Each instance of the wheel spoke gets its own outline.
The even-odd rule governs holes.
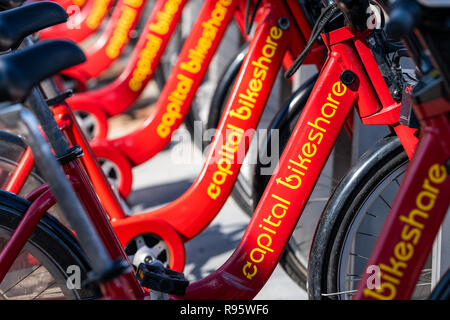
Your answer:
[[[136,244],[138,251],[141,248],[146,246],[145,241],[143,237],[144,236],[137,236],[135,239]]]
[[[156,259],[162,252],[164,252],[166,249],[166,247],[163,241],[160,241],[151,249],[156,253],[154,255]]]
[[[368,236],[377,238],[378,236],[378,234],[367,233],[358,231],[359,232],[355,232],[358,234]]]
[[[352,294],[356,292],[358,290],[346,290],[348,291],[343,291],[332,293],[323,293],[320,295],[325,296],[335,296],[345,294]]]
[[[16,287],[22,282],[34,273],[34,272],[42,267],[42,265],[40,265],[34,269],[27,274],[19,280],[13,284],[13,285],[3,292],[3,295],[5,295],[11,290]]]
[[[35,300],[40,296],[46,291],[52,287],[56,284],[56,281],[51,282],[46,288],[45,288],[38,293],[32,300]]]
[[[384,198],[380,193],[380,196],[379,196],[382,200],[389,208],[390,210],[391,208],[391,207],[388,202],[384,199]]]
[[[348,254],[359,258],[361,258],[367,260],[369,260],[369,258],[355,253],[350,252],[352,253],[350,253]]]
[[[376,215],[368,212],[366,214],[371,217],[376,218],[380,218]]]

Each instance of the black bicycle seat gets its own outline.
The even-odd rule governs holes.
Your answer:
[[[0,11],[7,10],[21,6],[26,0],[0,0]]]
[[[54,25],[67,21],[68,16],[64,9],[61,6],[54,2],[46,1],[42,1],[9,10],[0,12],[0,51],[4,51],[15,47],[27,36],[33,33],[48,27]]]
[[[67,68],[72,67],[85,61],[86,59],[84,53],[75,43],[65,40],[47,40],[26,48],[17,50],[0,56],[0,101],[7,101],[16,102],[24,100],[27,96],[32,88],[45,79]]]

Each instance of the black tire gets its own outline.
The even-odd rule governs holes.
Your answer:
[[[388,136],[377,142],[374,146],[361,156],[358,162],[340,182],[323,212],[315,232],[308,263],[308,294],[310,299],[346,299],[351,298],[382,227],[408,163],[408,159],[401,144],[396,136]],[[418,287],[413,298],[426,298],[429,293],[429,286]],[[427,272],[423,277],[429,277]]]
[[[66,284],[69,276],[67,272],[69,266],[78,266],[80,271],[81,283],[85,280],[90,269],[85,257],[72,234],[53,217],[47,214],[40,221],[29,239],[20,255],[16,260],[11,270],[0,284],[0,298],[13,298],[11,294],[17,294],[17,299],[40,298],[54,299],[56,294],[69,299],[92,299],[100,296],[99,288],[89,287],[82,287],[78,289],[69,289]],[[10,193],[0,190],[0,247],[2,248],[22,218],[31,203]],[[51,287],[45,286],[44,290],[39,286],[46,285],[41,282],[49,277],[54,278],[50,282]],[[53,283],[61,292],[48,291],[51,288],[55,289]],[[36,292],[30,293],[33,288]],[[33,258],[31,263],[29,257]],[[39,266],[35,267],[38,261]],[[47,290],[47,295],[43,295]]]
[[[450,269],[448,269],[444,275],[441,278],[433,290],[429,298],[429,300],[450,300]]]

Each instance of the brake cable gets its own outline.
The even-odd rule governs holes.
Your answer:
[[[317,20],[311,32],[311,35],[306,46],[303,51],[296,59],[290,67],[285,73],[285,78],[290,78],[300,67],[304,61],[311,49],[315,41],[319,37],[327,23],[330,21],[339,10],[336,4],[334,3],[325,8],[325,9],[320,15]]]
[[[255,5],[251,14],[250,21],[249,20],[250,12],[250,8],[252,1],[253,0],[247,0],[246,10],[245,15],[245,33],[248,35],[250,33],[252,26],[253,25],[257,10],[261,2],[261,0],[256,0],[256,1]]]

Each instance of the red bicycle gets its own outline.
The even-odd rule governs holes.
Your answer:
[[[167,243],[171,259],[169,263],[174,269],[179,270],[184,263],[184,251],[171,249],[182,247],[182,243],[193,237],[206,227],[220,209],[228,196],[232,187],[243,157],[244,153],[237,155],[236,162],[229,169],[233,174],[227,176],[227,180],[221,185],[217,185],[214,181],[218,176],[218,165],[215,156],[209,155],[198,180],[194,184],[182,197],[169,205],[150,212],[132,217],[127,217],[114,194],[111,190],[98,167],[79,131],[74,129],[73,122],[65,106],[59,106],[55,110],[66,116],[57,118],[68,134],[72,143],[81,145],[86,154],[83,160],[97,191],[111,218],[123,245],[129,245],[138,235],[145,234],[154,237]],[[6,190],[19,191],[11,188],[20,188],[28,174],[23,168],[31,169],[30,160],[31,151],[27,151],[27,156],[22,158],[18,169],[13,175],[12,182]],[[391,116],[386,122],[390,121],[394,124],[398,122],[395,116],[400,104],[386,98],[391,94],[386,87],[385,96],[385,101],[392,104],[386,106],[371,117],[365,117],[364,121],[369,122],[382,114]],[[258,55],[264,46],[261,39],[266,39],[269,33],[262,33],[263,27],[259,27],[256,38],[252,41],[250,54],[245,61],[258,61]],[[239,102],[239,96],[235,96],[234,101],[229,101],[228,106],[231,110],[224,115],[228,118],[225,125],[219,126],[220,130],[218,137],[227,137],[234,132],[229,132],[230,126],[237,127],[234,123],[235,119],[232,106]],[[239,77],[235,89],[245,92],[251,79],[253,65],[247,62],[240,74],[249,74],[250,80],[244,76]],[[243,132],[247,129],[255,127],[257,120],[257,112],[261,112],[266,99],[262,94],[257,97],[257,103],[252,114],[256,116],[247,122],[245,127],[240,126]],[[227,138],[221,141],[217,138],[211,148],[215,155],[223,154],[227,147]],[[397,124],[394,129],[405,137],[413,130]],[[274,54],[279,64],[274,70],[278,70],[284,55],[284,51]],[[191,203],[195,199],[195,212],[200,213],[197,219],[192,219],[190,211],[194,208]],[[236,151],[249,146],[245,138],[236,147]],[[268,70],[267,77],[273,81],[277,73]],[[202,197],[203,208],[198,208],[198,197]],[[382,78],[378,70],[372,77]],[[377,69],[368,62],[364,63],[372,67],[372,72]],[[382,86],[386,85],[383,79],[379,87],[380,93]],[[343,29],[338,31],[345,34],[347,29]],[[364,85],[369,88],[372,86],[368,82]],[[155,218],[164,222],[155,223]],[[339,70],[334,74],[339,77]],[[413,135],[407,139],[415,139]],[[333,74],[327,72],[327,77]],[[366,54],[367,50],[360,49]],[[217,195],[215,199],[211,196]],[[365,107],[370,106],[369,102]],[[370,103],[375,103],[375,99]],[[216,193],[220,190],[220,194]]]
[[[184,253],[183,242],[189,239],[182,236],[167,222],[158,218],[151,218],[153,213],[146,216],[152,221],[147,226],[143,225],[134,231],[128,230],[123,226],[124,233],[122,238],[123,244],[133,248],[134,244],[144,236],[149,242],[153,242],[152,254],[162,260],[176,270],[182,270],[184,263]],[[83,161],[102,201],[114,222],[128,217],[99,167],[91,150],[76,123],[73,116],[65,105],[61,105],[54,108],[54,112],[59,123],[70,139],[72,145],[79,144],[86,151]],[[32,174],[33,160],[30,148],[23,154],[18,149],[10,147],[2,150],[16,150],[21,153],[13,156],[5,154],[10,160],[18,162],[17,170],[11,173],[9,182],[4,186],[5,190],[19,194],[30,174],[38,184],[32,184],[23,190],[23,194],[27,194],[34,187],[39,185],[44,180]],[[229,191],[224,192],[219,203],[209,199],[206,205],[213,208],[202,220],[192,237],[204,229],[219,211],[226,199],[233,184],[232,180],[227,183]],[[174,207],[181,206],[183,202],[188,201],[201,192],[199,185],[198,190],[184,200]],[[262,96],[258,109],[262,112],[265,100]],[[5,145],[16,142],[5,135]],[[215,165],[212,158],[207,165],[211,167]],[[160,214],[165,210],[171,211],[170,207],[164,207]],[[5,171],[9,171],[9,164],[4,167]],[[283,52],[278,59],[282,60]],[[224,135],[228,129],[223,129]],[[188,229],[183,227],[180,231]],[[162,242],[162,249],[154,250],[161,247]],[[274,71],[273,77],[277,76]]]
[[[359,284],[354,299],[375,299],[379,300],[410,299],[413,293],[415,284],[421,275],[422,268],[425,264],[439,229],[449,209],[450,202],[449,198],[450,182],[449,176],[450,164],[450,147],[449,143],[450,129],[450,67],[449,42],[450,29],[447,23],[450,12],[450,7],[441,3],[434,4],[430,1],[423,2],[406,0],[395,3],[392,8],[388,31],[395,37],[403,36],[414,59],[424,73],[413,92],[414,110],[420,122],[421,130],[420,142],[406,172],[375,246],[367,262],[367,266]],[[446,274],[447,287],[437,286],[438,293],[432,293],[431,298],[449,299],[448,274]],[[370,265],[378,267],[376,275],[380,277],[378,286],[371,286],[367,269]],[[422,40],[421,45],[411,36],[406,36],[416,26],[416,35]],[[426,63],[425,53],[434,65]]]
[[[147,1],[134,1],[120,0],[115,6],[113,10],[106,26],[100,37],[95,42],[95,43],[86,50],[86,62],[63,71],[61,74],[70,78],[71,81],[76,81],[75,87],[77,91],[85,91],[87,87],[87,81],[99,76],[109,68],[122,54],[130,40],[132,31],[135,29],[141,16],[144,11]]]
[[[421,141],[410,163],[396,137],[387,137],[378,143],[361,158],[337,186],[320,219],[313,241],[308,268],[309,295],[311,299],[410,299],[423,299],[429,297],[432,287],[432,272],[435,267],[429,250],[448,207],[448,199],[444,199],[434,207],[435,199],[424,198],[423,188],[432,167],[442,179],[437,187],[442,195],[448,192],[448,184],[445,178],[445,164],[448,159],[448,95],[448,91],[437,89],[443,82],[445,88],[449,61],[444,48],[448,47],[448,32],[443,22],[448,16],[448,9],[434,9],[422,7],[414,1],[400,1],[392,12],[388,27],[402,31],[412,29],[412,25],[404,25],[417,19],[416,14],[421,13],[423,19],[419,35],[430,46],[433,60],[443,64],[439,69],[442,75],[442,82],[417,39],[413,37],[408,37],[408,48],[421,72],[421,79],[412,91],[418,105],[415,110],[420,122]],[[403,99],[406,112],[402,116],[413,117],[408,99]],[[381,276],[381,289],[368,280],[371,276]],[[438,94],[432,108],[423,101],[428,93],[430,99]],[[430,212],[415,211],[417,206],[429,205]],[[409,85],[405,97],[412,96]],[[429,215],[429,221],[422,220]]]
[[[349,26],[326,33],[323,37],[330,51],[325,67],[303,112],[281,159],[276,173],[271,180],[266,191],[267,196],[263,196],[247,232],[237,252],[222,270],[227,274],[231,269],[235,275],[247,278],[243,282],[251,288],[242,298],[249,297],[258,291],[264,280],[250,282],[255,276],[255,280],[264,279],[271,273],[285,243],[289,237],[288,233],[293,229],[306,202],[336,137],[345,121],[352,106],[358,100],[360,114],[364,114],[370,120],[375,121],[377,112],[384,114],[390,114],[394,123],[394,113],[398,111],[399,103],[385,106],[381,103],[367,77],[362,62],[356,64],[359,58],[354,51],[352,43],[357,43],[371,32],[365,34],[353,33]],[[293,28],[282,29],[278,24],[281,17],[285,17],[286,11],[280,10],[279,15],[272,19],[265,17],[264,21],[272,23],[260,25],[250,46],[249,53],[245,60],[227,107],[224,118],[219,126],[221,130],[233,128],[244,128],[248,119],[242,119],[247,113],[244,105],[236,104],[242,109],[236,109],[234,100],[242,99],[239,94],[249,89],[249,83],[254,77],[254,72],[247,72],[247,67],[252,71],[255,67],[251,62],[256,62],[261,58],[260,54],[267,45],[263,40],[271,39],[280,40],[277,44],[277,48],[285,48],[289,45],[286,36]],[[232,173],[237,172],[240,165],[239,161],[230,164],[229,168],[224,155],[224,146],[218,137],[213,142],[207,157],[208,161],[218,156]],[[128,227],[129,222],[136,230],[144,225],[143,220],[150,221],[145,215],[138,215],[115,222],[115,228],[119,234],[132,231]],[[187,226],[192,228],[185,231],[185,236],[196,232],[199,227],[190,215],[178,216],[172,220],[173,225],[179,224],[180,230]],[[229,192],[231,185],[220,185],[220,189],[212,187],[207,181],[194,184],[193,190],[200,190],[201,185],[206,183],[204,190],[214,196],[218,190],[223,191],[218,199],[223,203],[226,198],[225,192]],[[309,156],[303,155],[298,159],[302,146],[307,144],[313,149],[312,143],[317,150],[319,144],[326,147],[325,151]],[[202,170],[202,176],[210,176],[214,180],[214,174],[217,170],[218,162],[212,162]],[[260,94],[254,97],[256,101],[252,112],[262,107],[266,93],[262,89]],[[352,72],[359,81],[353,81],[347,82],[348,78],[341,79],[341,73],[351,67]],[[242,274],[237,271],[234,259],[240,261],[246,258],[250,259],[242,266]],[[329,123],[331,118],[336,120],[336,126],[326,127],[327,136],[323,135],[322,127]],[[200,210],[196,207],[196,212],[203,213],[203,219],[212,219],[212,214],[206,210]],[[280,234],[286,231],[287,239],[283,236],[275,239],[269,234],[270,230]],[[395,130],[405,137],[410,130],[402,129],[402,125],[397,125]],[[43,188],[32,195],[31,200],[38,199],[40,195],[47,194]],[[268,68],[265,80],[273,82],[275,76]],[[275,211],[273,218],[265,212],[265,208],[273,208],[282,212]],[[319,105],[318,101],[330,109],[316,110],[310,106]],[[272,60],[280,66],[284,55],[284,52]],[[233,130],[224,137],[235,136],[238,140],[240,130]],[[319,130],[316,132],[303,132],[300,128],[304,126]],[[219,283],[225,287],[230,286],[229,295],[233,292],[232,284],[226,283],[219,279]],[[192,288],[193,298],[201,294],[195,284]],[[328,16],[334,10],[332,5],[325,13],[324,17],[330,18],[334,15]],[[241,139],[235,146],[248,146],[246,139]],[[332,101],[339,101],[339,108],[333,108],[326,103],[330,103],[336,106]],[[337,94],[329,96],[326,91],[328,87]],[[357,49],[365,53],[364,46],[360,43]],[[264,4],[263,9],[275,5],[269,2]],[[243,155],[235,154],[233,159],[237,160]],[[297,172],[303,167],[307,167],[302,174]],[[205,280],[206,282],[217,277],[213,275]],[[288,210],[295,214],[285,216]],[[264,82],[269,86],[261,89],[270,88],[270,82]],[[256,118],[250,118],[250,122],[256,122]],[[263,263],[266,255],[271,257],[266,259],[267,263]],[[328,97],[335,100],[326,102]],[[247,234],[254,234],[254,237],[248,237]],[[311,154],[314,150],[310,149],[307,153]],[[394,101],[387,99],[385,94],[385,101]],[[236,175],[229,177],[231,181]],[[294,203],[293,199],[301,199]],[[87,211],[90,207],[86,202]],[[316,160],[312,164],[312,157]],[[299,168],[292,166],[299,164]],[[301,179],[303,175],[309,177]],[[239,121],[239,126],[234,121]],[[274,249],[279,249],[275,254]],[[175,207],[172,203],[169,207]]]

